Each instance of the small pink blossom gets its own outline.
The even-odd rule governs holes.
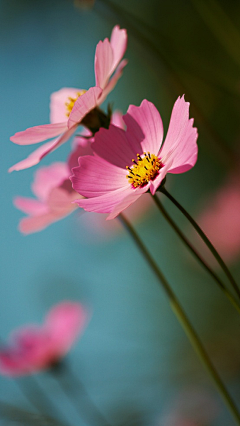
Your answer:
[[[64,88],[52,94],[50,106],[50,124],[36,126],[17,133],[9,139],[18,145],[26,145],[38,143],[51,138],[56,138],[51,141],[46,143],[32,153],[25,159],[12,166],[9,171],[26,169],[39,163],[41,159],[67,141],[73,134],[82,121],[87,116],[105,100],[108,94],[115,86],[122,73],[127,61],[122,59],[126,49],[127,41],[127,37],[126,30],[115,26],[112,32],[110,42],[107,38],[102,42],[101,40],[97,45],[95,55],[95,76],[96,86],[92,87],[86,91],[81,89],[69,88]]]
[[[197,129],[193,127],[193,119],[189,119],[189,103],[185,102],[184,97],[179,97],[175,103],[172,112],[169,128],[163,145],[163,126],[161,118],[154,105],[145,99],[139,107],[131,105],[123,119],[127,127],[125,131],[111,124],[108,129],[101,129],[95,136],[95,140],[92,144],[93,156],[87,156],[79,158],[79,166],[73,169],[72,183],[75,191],[87,198],[74,201],[85,210],[101,213],[108,213],[108,219],[113,219],[122,211],[138,199],[141,195],[149,190],[154,195],[167,173],[182,173],[187,171],[195,165],[197,158]]]
[[[17,208],[27,214],[28,216],[22,219],[19,224],[19,228],[22,233],[27,234],[39,231],[45,228],[51,224],[65,217],[75,210],[74,204],[72,202],[78,194],[73,190],[69,178],[70,174],[70,170],[67,164],[58,162],[46,167],[43,167],[37,170],[34,181],[32,185],[32,190],[38,199],[17,196],[14,200],[14,203]]]
[[[64,301],[53,307],[48,313],[42,326],[32,325],[26,326],[19,329],[14,332],[11,337],[9,346],[5,349],[0,349],[0,373],[4,375],[15,376],[30,374],[40,370],[48,368],[62,359],[71,348],[80,333],[82,333],[87,321],[87,313],[81,304],[76,302]]]

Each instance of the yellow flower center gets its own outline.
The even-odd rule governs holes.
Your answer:
[[[76,101],[79,97],[85,93],[86,93],[86,90],[82,90],[76,93],[76,97],[74,98],[72,97],[68,97],[68,102],[65,103],[66,108],[67,112],[66,111],[66,115],[68,118],[70,114]]]
[[[142,157],[138,154],[137,155],[138,161],[132,160],[133,164],[131,167],[127,166],[125,167],[130,171],[126,177],[128,178],[130,184],[135,188],[139,187],[143,187],[148,184],[149,180],[154,180],[159,173],[159,171],[162,166],[161,160],[155,155],[149,153],[144,153]]]

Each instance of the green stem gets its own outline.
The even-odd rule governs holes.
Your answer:
[[[192,225],[196,231],[205,243],[225,273],[229,280],[232,286],[240,299],[240,289],[239,289],[237,284],[231,273],[223,260],[215,248],[206,235],[199,226],[189,213],[185,210],[175,198],[170,194],[169,193],[164,186],[160,188],[160,192],[167,196],[189,221]]]
[[[153,198],[157,206],[158,207],[165,218],[175,231],[183,242],[184,242],[189,249],[192,253],[199,261],[202,265],[209,273],[215,280],[221,289],[225,294],[229,300],[240,314],[240,306],[238,302],[233,295],[229,292],[227,288],[221,280],[202,257],[189,241],[184,235],[169,215],[161,203],[159,199],[155,194]]]
[[[218,390],[229,409],[235,419],[237,424],[240,425],[240,414],[237,407],[224,385],[219,375],[208,356],[196,332],[187,317],[165,277],[150,254],[135,230],[127,219],[120,213],[119,218],[125,228],[134,240],[145,259],[157,277],[169,300],[171,308],[178,319],[202,363],[210,375]]]

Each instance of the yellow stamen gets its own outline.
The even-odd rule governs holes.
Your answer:
[[[82,90],[76,93],[76,97],[75,98],[71,97],[68,97],[69,102],[66,102],[65,104],[67,112],[66,111],[66,115],[68,118],[70,114],[76,101],[79,97],[85,93],[86,93],[86,90]]]
[[[134,163],[131,167],[127,166],[125,167],[130,171],[126,177],[128,178],[130,184],[135,188],[140,187],[144,187],[150,180],[154,180],[159,173],[159,171],[162,166],[161,160],[155,155],[149,153],[144,153],[141,157],[138,153],[136,162],[133,158],[132,162]]]

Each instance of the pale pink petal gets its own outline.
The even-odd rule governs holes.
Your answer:
[[[47,227],[51,224],[63,218],[61,217],[63,216],[57,216],[55,213],[49,212],[45,214],[40,216],[33,216],[25,217],[19,221],[19,231],[24,234],[29,234],[41,231]]]
[[[129,194],[124,198],[116,205],[114,207],[110,214],[108,215],[107,220],[109,220],[113,219],[117,216],[124,210],[136,201],[141,195],[147,191],[149,186],[145,186],[144,188],[139,188],[135,189],[135,190],[131,188],[131,193],[129,190]]]
[[[96,156],[85,156],[79,158],[79,167],[73,168],[73,176],[70,178],[72,182],[74,190],[83,196],[88,197],[97,197],[106,193],[107,192],[116,190],[124,186],[129,185],[128,181],[126,177],[128,171],[115,166]]]
[[[93,109],[98,105],[98,99],[102,93],[102,89],[99,87],[92,87],[85,93],[79,97],[76,101],[70,114],[68,122],[68,126],[69,128],[75,125],[80,123],[85,116]]]
[[[150,102],[144,99],[139,107],[132,105],[128,108],[127,114],[122,117],[127,126],[127,136],[129,143],[135,151],[141,155],[144,152],[149,152],[153,154],[157,155],[162,142],[163,136],[163,127],[162,120],[158,111],[154,105]]]
[[[113,52],[112,48],[108,39],[107,38],[103,41],[101,41],[97,44],[95,56],[95,76],[96,86],[98,86],[104,89],[112,73],[112,66],[114,58],[113,56]]]
[[[70,127],[63,135],[56,139],[52,145],[49,145],[49,149],[48,147],[42,154],[40,160],[42,159],[51,152],[58,148],[59,147],[69,139],[73,134],[76,131],[77,125]]]
[[[124,55],[127,47],[127,33],[125,29],[120,29],[118,25],[117,25],[113,28],[112,32],[110,42],[113,52],[113,57],[114,59],[112,65],[112,73],[116,68],[120,61]]]
[[[113,112],[111,119],[111,124],[113,124],[113,125],[122,129],[125,130],[125,124],[123,120],[123,116],[121,112],[117,110]]]
[[[69,189],[71,189],[71,192],[64,189],[62,187],[58,188],[54,188],[49,195],[47,202],[50,211],[61,218],[71,213],[75,208],[74,204],[71,203],[77,198],[75,197],[81,197],[74,191],[73,191],[70,180],[69,181]]]
[[[86,325],[87,320],[89,315],[85,308],[79,303],[67,301],[62,303],[51,309],[46,318],[44,327],[48,331],[50,338],[52,344],[56,355],[61,356],[65,354],[70,348],[80,333],[82,333]]]
[[[63,88],[51,94],[50,103],[50,122],[52,123],[56,123],[63,122],[68,120],[66,105],[65,104],[69,101],[69,97],[74,99],[78,97],[78,92],[79,94],[82,90],[83,89],[71,88]]]
[[[89,155],[93,155],[92,146],[91,140],[80,137],[76,137],[75,136],[73,146],[74,144],[75,148],[70,155],[68,159],[68,166],[70,170],[73,168],[78,166],[78,158],[82,156]]]
[[[23,212],[32,216],[44,214],[47,212],[47,206],[42,202],[38,200],[25,197],[21,197],[19,196],[14,198],[13,202],[16,208],[17,208]]]
[[[42,125],[29,128],[24,131],[19,132],[14,135],[10,138],[11,141],[17,144],[23,145],[27,145],[37,143],[54,137],[66,131],[68,127],[67,126],[67,119],[65,122]]]
[[[175,173],[181,173],[186,171],[193,167],[197,159],[197,151],[198,151],[196,142],[197,138],[197,129],[193,127],[193,119],[189,120],[189,103],[184,101],[184,96],[178,98],[174,105],[166,138],[159,154],[164,164],[170,159],[172,163],[171,168],[168,172]]]
[[[87,199],[75,200],[75,203],[82,207],[85,211],[103,213],[111,213],[116,206],[121,202],[122,202],[124,198],[131,194],[134,190],[129,185],[116,190],[108,192],[102,195]]]
[[[124,67],[126,66],[128,62],[127,60],[123,60],[119,65],[117,68],[115,73],[104,88],[102,94],[99,96],[98,101],[98,105],[101,105],[104,101],[108,95],[114,88],[117,83],[123,72]]]
[[[32,190],[35,195],[41,200],[46,201],[52,189],[53,189],[61,185],[64,181],[66,179],[70,176],[70,171],[66,163],[60,162],[56,162],[49,166],[45,166],[40,168],[36,171],[34,181],[32,185]]]
[[[110,163],[125,170],[126,172],[126,166],[132,166],[132,159],[137,159],[137,152],[132,149],[128,142],[127,136],[125,131],[111,124],[108,129],[101,128],[95,135],[95,140],[92,144],[92,148],[95,153]]]
[[[29,168],[39,163],[43,156],[44,156],[53,149],[54,149],[56,143],[56,139],[52,141],[48,142],[38,148],[34,151],[25,159],[17,163],[11,167],[10,167],[8,171],[10,172],[15,171],[17,171]]]

